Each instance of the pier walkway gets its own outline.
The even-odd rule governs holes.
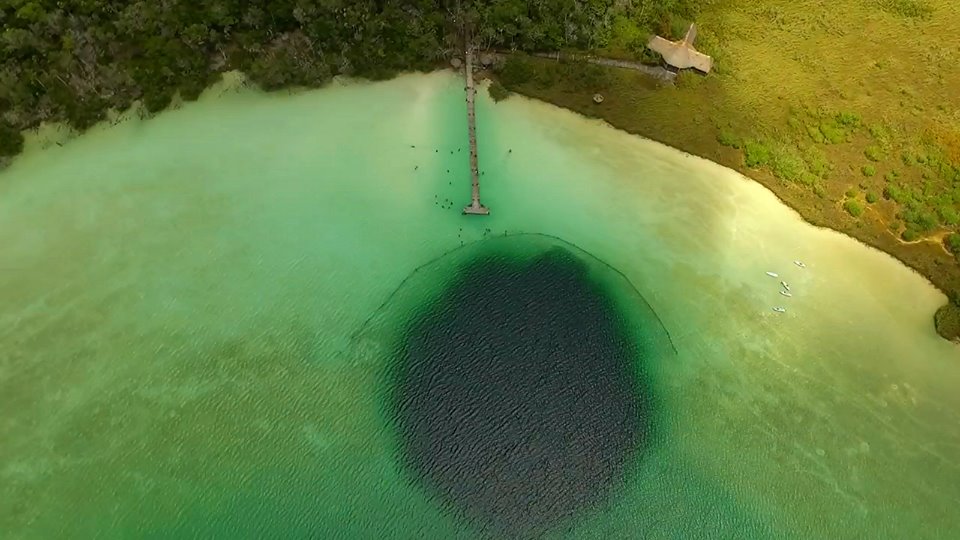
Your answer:
[[[475,97],[476,92],[473,76],[473,52],[472,44],[468,41],[465,48],[465,60],[464,65],[468,128],[468,133],[470,157],[470,166],[472,186],[472,197],[471,204],[465,207],[463,211],[464,214],[489,215],[489,209],[481,204],[480,200],[479,185],[478,156],[476,138]]]

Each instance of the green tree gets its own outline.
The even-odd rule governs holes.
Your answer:
[[[22,151],[24,142],[21,132],[6,122],[0,121],[0,156],[8,156],[15,155]]]
[[[295,85],[320,86],[337,73],[379,79],[403,70],[431,68],[458,49],[457,24],[452,18],[455,0],[275,0],[267,3],[236,0],[171,1],[129,0],[114,3],[103,0],[9,0],[0,3],[0,109],[3,113],[2,153],[8,156],[23,147],[20,132],[44,121],[66,121],[82,129],[101,119],[108,108],[124,108],[139,98],[151,112],[167,107],[176,91],[185,99],[193,99],[224,70],[240,69],[270,90]],[[615,36],[625,48],[644,51],[647,34],[658,25],[693,19],[699,3],[692,0],[534,0],[461,0],[476,40],[485,47],[538,51],[604,47]],[[508,62],[501,73],[504,84],[518,84],[536,79],[549,82],[569,74],[571,83],[585,88],[604,84],[604,72],[587,69],[582,71],[534,70],[530,65]]]
[[[43,8],[36,2],[27,2],[18,9],[15,14],[16,18],[26,23],[38,23],[44,21],[47,16]]]

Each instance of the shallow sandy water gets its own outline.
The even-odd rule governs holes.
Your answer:
[[[225,93],[143,122],[131,121],[26,155],[0,176],[0,530],[15,538],[212,536],[471,537],[475,533],[402,479],[376,405],[378,358],[359,363],[348,339],[404,277],[425,261],[486,234],[531,232],[555,235],[588,251],[620,270],[648,300],[672,336],[679,354],[654,366],[664,397],[668,441],[645,459],[633,484],[606,509],[582,517],[556,534],[574,537],[728,537],[945,538],[960,535],[960,350],[935,336],[930,317],[944,298],[919,276],[887,256],[838,234],[809,226],[762,187],[729,170],[541,103],[513,97],[497,105],[481,98],[478,113],[483,198],[492,216],[475,220],[458,214],[469,198],[461,82],[447,73],[294,94]],[[782,297],[769,269],[791,284],[794,297]]]

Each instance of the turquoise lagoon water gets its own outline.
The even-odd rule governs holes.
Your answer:
[[[837,234],[809,226],[762,187],[726,169],[549,106],[515,97],[497,104],[481,97],[478,112],[483,201],[493,212],[483,219],[459,214],[470,194],[461,80],[440,72],[374,84],[337,84],[323,90],[293,94],[213,90],[200,101],[151,119],[104,126],[63,145],[31,150],[0,175],[0,529],[4,538],[268,538],[472,538],[492,534],[413,476],[401,458],[401,440],[384,403],[397,321],[416,311],[417,301],[447,286],[444,264],[463,254],[560,246],[584,261],[632,315],[624,320],[658,336],[656,353],[644,357],[644,380],[656,397],[656,435],[623,466],[623,479],[601,502],[577,511],[540,532],[558,538],[952,538],[960,534],[960,350],[934,335],[930,316],[944,298],[920,277],[887,256]],[[782,297],[773,270],[792,285],[793,298]]]

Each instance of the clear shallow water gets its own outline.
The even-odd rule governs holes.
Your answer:
[[[663,442],[647,452],[625,489],[605,507],[562,524],[556,537],[859,537],[946,538],[960,535],[960,350],[934,336],[930,317],[943,296],[893,259],[839,235],[808,226],[761,187],[730,171],[549,106],[514,98],[496,105],[481,99],[478,112],[483,199],[493,214],[480,220],[458,214],[470,198],[461,81],[445,73],[293,95],[225,94],[143,122],[124,123],[22,158],[0,176],[0,531],[12,538],[172,536],[474,537],[477,531],[440,507],[397,466],[395,440],[380,407],[384,359],[350,339],[412,270],[462,244],[503,232],[548,233],[578,246],[617,268],[649,302],[673,338],[678,353],[650,367],[662,398]],[[767,270],[777,271],[793,286],[794,298],[783,298]]]

